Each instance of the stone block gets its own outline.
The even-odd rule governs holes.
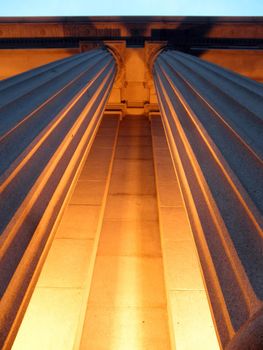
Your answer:
[[[40,275],[38,282],[38,287],[49,287],[72,288],[82,288],[85,282],[85,277],[89,268],[90,260],[94,242],[93,240],[63,239],[55,239],[52,245]]]
[[[155,181],[154,176],[153,165],[152,160],[133,160],[115,159],[113,168],[112,172],[112,176],[109,190],[110,194],[116,194],[120,193],[125,194],[144,194],[155,195]]]
[[[123,307],[166,307],[166,300],[162,275],[163,275],[162,259],[159,257],[111,256],[98,256],[95,264],[91,291],[90,292],[89,302],[91,305]]]
[[[123,145],[125,146],[118,145],[118,147],[116,147],[115,158],[116,159],[139,159],[143,160],[152,159],[153,157],[152,150],[152,146],[138,146],[134,145],[133,147]]]
[[[98,251],[98,255],[109,255],[114,256],[118,255],[127,256],[138,256],[160,257],[161,255],[158,221],[128,221],[110,220],[106,220],[103,224],[99,242]]]
[[[152,195],[131,195],[113,194],[109,194],[106,206],[104,219],[109,219],[132,220],[157,220],[158,216],[156,201],[156,197]]]
[[[63,215],[56,234],[56,238],[71,239],[93,239],[96,233],[99,216],[101,206],[85,205],[68,205]]]
[[[139,350],[144,350],[148,349],[155,350],[170,350],[169,335],[167,324],[167,312],[162,308],[145,308],[131,307],[127,308],[119,307],[89,306],[86,317],[87,322],[85,324],[80,350],[108,350],[111,345],[112,349]]]
[[[74,192],[70,200],[70,204],[85,205],[93,205],[97,206],[102,204],[103,196],[105,188],[105,181],[82,180],[80,179],[77,184],[74,190]]]
[[[53,288],[36,288],[33,294],[31,301],[17,337],[12,347],[12,350],[27,350],[31,349],[48,350],[72,350],[75,339],[75,335],[77,328],[79,319],[81,300],[81,293],[79,289]]]
[[[171,241],[183,241],[192,240],[193,238],[187,216],[186,211],[184,207],[159,207],[160,226],[161,230],[163,239]]]
[[[169,293],[169,301],[171,309],[172,323],[174,328],[175,342],[176,349],[191,350],[220,350],[211,318],[211,316],[206,295],[204,291],[177,291]]]

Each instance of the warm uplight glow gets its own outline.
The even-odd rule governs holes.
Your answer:
[[[77,328],[79,311],[81,300],[81,294],[79,290],[69,289],[65,290],[58,288],[39,288],[37,287],[31,300],[27,311],[13,346],[11,350],[32,350],[36,349],[43,350],[73,350],[74,336]]]
[[[105,186],[107,168],[102,165],[111,155],[112,149],[96,148],[92,149],[80,176],[68,207],[64,214],[28,309],[14,344],[13,350],[71,350],[74,346],[81,349],[134,350],[156,349],[169,350],[171,337],[177,349],[218,350],[217,344],[205,293],[196,258],[189,226],[179,190],[169,156],[168,149],[159,148],[158,142],[165,143],[160,138],[160,130],[157,139],[153,136],[158,199],[156,203],[152,150],[142,145],[126,145],[127,142],[138,142],[141,133],[148,135],[150,143],[149,122],[142,117],[142,122],[135,117],[136,121],[122,122],[117,146],[104,219],[97,249],[94,238],[99,214],[93,215],[100,210]],[[117,123],[113,128],[100,129],[98,135],[104,135],[104,142],[115,135]],[[125,147],[138,148],[136,152],[131,152],[128,158],[119,157]],[[159,207],[159,214],[161,229],[162,248],[161,252],[157,212],[157,202]],[[87,285],[87,273],[93,268],[93,279]],[[94,268],[91,263],[91,256],[96,249],[97,256]],[[170,320],[170,336],[168,332],[167,307]],[[86,292],[90,287],[89,300],[85,299]],[[164,288],[163,265],[166,286]],[[140,153],[145,153],[144,159],[140,157]],[[85,320],[80,316],[86,312]]]
[[[117,298],[113,304],[120,305],[120,301],[117,296],[123,294],[127,296],[127,300],[123,300],[125,307],[119,307],[115,317],[113,318],[112,329],[112,333],[117,335],[111,338],[113,343],[109,344],[109,349],[123,350],[124,349],[130,350],[139,349],[143,349],[141,331],[143,324],[143,312],[138,308],[133,306],[140,304],[140,300],[141,294],[139,276],[140,272],[140,268],[137,264],[133,267],[123,268],[123,264],[119,264],[117,268],[117,275],[116,279],[117,283],[115,287],[116,293],[115,297]],[[129,307],[126,305],[132,305]]]

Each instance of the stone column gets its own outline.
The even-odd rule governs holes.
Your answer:
[[[159,54],[153,65],[153,74],[163,121],[174,165],[180,180],[182,190],[198,252],[218,337],[223,349],[263,349],[263,233],[262,229],[263,189],[263,169],[262,165],[263,145],[263,124],[262,120],[263,102],[263,90],[262,85],[225,69],[186,54],[167,49]]]
[[[72,188],[79,171],[92,143],[102,117],[103,111],[116,74],[116,64],[112,55],[106,49],[100,48],[52,63],[0,82],[0,244],[0,293],[1,297],[0,310],[0,348],[10,348],[29,299],[52,238],[52,233],[59,220],[61,210]]]

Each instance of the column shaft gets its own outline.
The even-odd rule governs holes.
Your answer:
[[[164,125],[174,165],[178,174],[197,248],[219,338],[223,348],[234,349],[249,349],[252,343],[254,349],[262,348],[263,321],[262,312],[263,288],[263,238],[262,234],[263,186],[263,169],[262,165],[263,145],[263,124],[262,120],[263,100],[263,90],[262,85],[229,71],[189,55],[171,50],[167,50],[158,55],[153,67],[153,73]]]
[[[116,74],[116,64],[111,54],[106,49],[97,49],[43,66],[6,80],[0,83],[0,242],[0,274],[1,278],[0,291],[1,298],[0,309],[0,348],[9,348],[15,335],[52,238],[52,233],[57,222],[62,208],[73,186],[78,173],[92,143]]]

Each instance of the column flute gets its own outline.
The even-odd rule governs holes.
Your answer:
[[[172,50],[166,49],[157,56],[152,69],[163,121],[174,165],[179,178],[197,249],[208,294],[213,317],[221,347],[225,349],[263,349],[263,222],[262,218],[263,204],[263,168],[262,164],[263,148],[263,90],[262,85],[232,72],[192,56]]]
[[[116,74],[116,63],[111,53],[105,48],[100,48],[46,65],[0,82],[0,245],[0,293],[1,297],[0,308],[0,348],[10,348],[20,323],[51,241],[54,228],[59,219],[60,212],[74,184],[76,178],[91,145],[102,117],[103,111]]]

